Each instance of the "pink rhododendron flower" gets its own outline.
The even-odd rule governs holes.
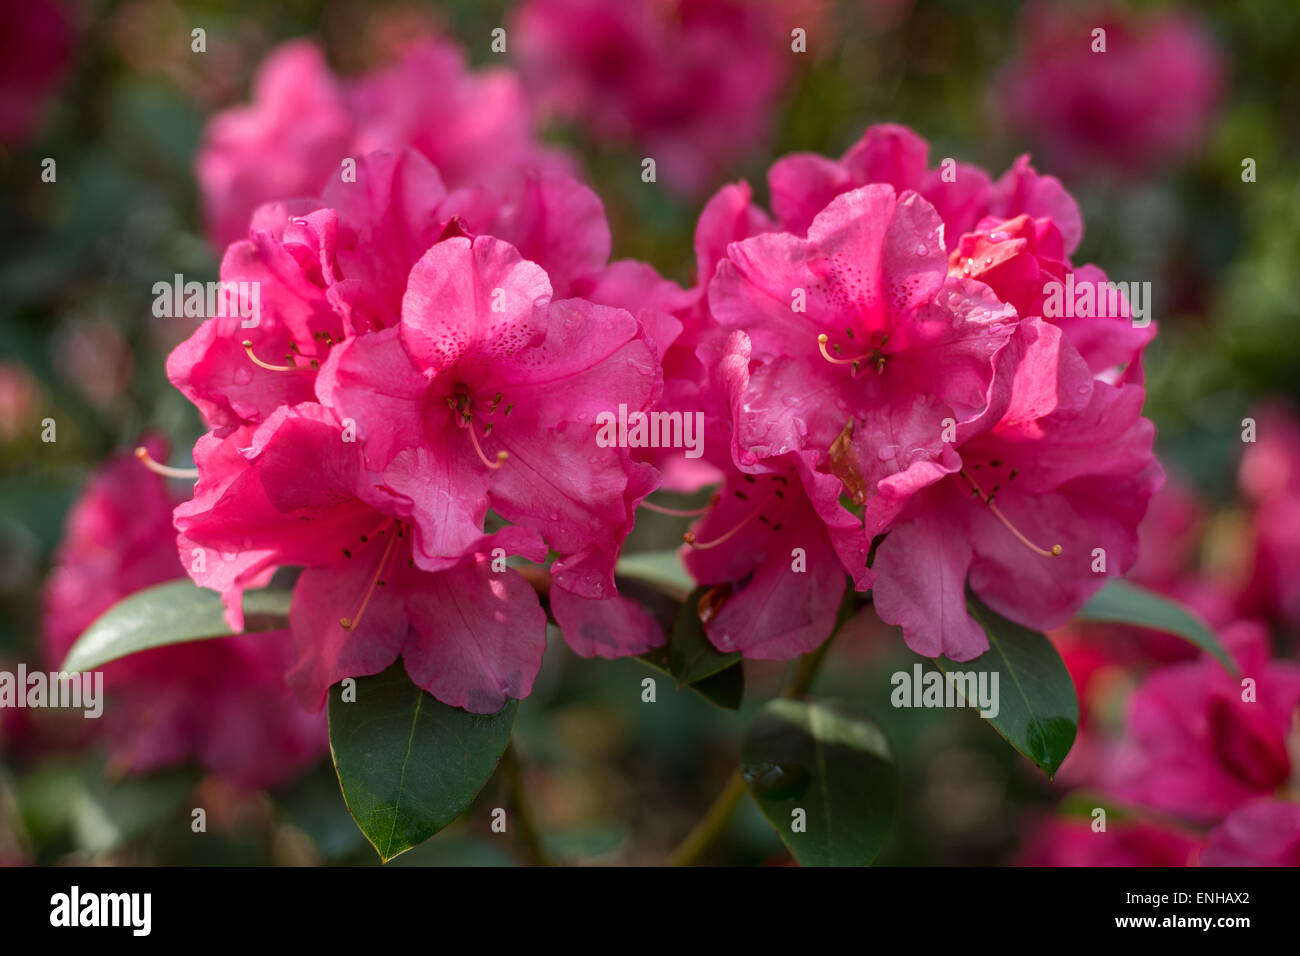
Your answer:
[[[626,449],[600,446],[594,426],[599,413],[647,409],[658,395],[662,373],[632,314],[579,299],[553,299],[547,274],[506,242],[484,236],[450,238],[433,246],[412,269],[398,327],[348,340],[330,355],[317,386],[321,399],[358,424],[368,466],[383,475],[385,486],[414,503],[413,521],[421,531],[419,557],[431,566],[463,553],[476,537],[489,507],[507,520],[539,530],[560,557],[551,570],[560,584],[593,599],[613,589],[612,568],[629,508],[623,496],[630,484],[641,485]]]
[[[530,692],[545,646],[545,618],[532,588],[512,569],[494,570],[486,552],[495,546],[539,560],[546,555],[540,539],[523,529],[507,528],[495,536],[480,533],[467,542],[463,554],[438,562],[435,574],[416,564],[428,550],[409,497],[376,481],[365,469],[359,442],[349,441],[330,409],[311,403],[277,409],[257,430],[201,438],[194,451],[200,475],[193,499],[175,508],[179,551],[188,560],[197,548],[204,560],[190,563],[191,578],[222,593],[233,627],[242,625],[241,596],[245,588],[263,586],[280,565],[305,567],[295,587],[290,616],[296,659],[288,678],[304,707],[320,710],[331,685],[342,679],[381,672],[400,656],[412,680],[445,703],[479,713],[492,713]]]
[[[219,437],[260,422],[285,405],[321,397],[358,427],[370,467],[382,471],[388,490],[416,501],[408,517],[422,527],[416,554],[426,570],[445,570],[481,538],[489,499],[483,491],[492,477],[491,507],[510,520],[531,520],[562,555],[554,566],[553,609],[578,652],[613,656],[645,650],[663,639],[647,613],[623,601],[587,609],[583,601],[615,598],[612,566],[638,501],[656,486],[654,470],[630,463],[625,450],[597,448],[592,426],[597,410],[642,409],[659,388],[656,355],[629,314],[575,298],[546,305],[554,293],[581,286],[598,299],[629,301],[654,334],[668,342],[681,325],[656,307],[679,308],[686,294],[636,262],[607,264],[610,240],[602,206],[588,188],[550,172],[524,177],[518,199],[501,205],[479,188],[447,192],[437,171],[417,150],[373,153],[358,162],[356,183],[336,174],[321,198],[265,207],[256,214],[249,241],[232,244],[222,271],[224,281],[243,281],[278,267],[263,289],[262,322],[246,331],[238,318],[209,320],[168,361],[173,381],[198,403]],[[405,358],[408,353],[435,364],[440,336],[464,345],[468,353],[438,374]],[[517,460],[503,472],[483,448],[499,445],[503,422]],[[478,248],[487,273],[476,279],[448,250]],[[631,370],[632,391],[609,385],[610,362]],[[559,458],[568,452],[601,466],[565,470]],[[425,297],[423,311],[396,325],[415,295]],[[481,227],[516,240],[519,250],[495,237],[470,238]],[[439,423],[422,410],[431,401],[446,411]],[[424,376],[433,375],[447,395],[435,396]],[[444,469],[445,486],[429,479],[429,467]],[[627,625],[620,633],[611,626],[615,607]],[[258,357],[286,355],[287,365],[276,366]],[[569,475],[565,482],[545,487],[559,471]],[[532,253],[556,278],[522,256]],[[247,335],[251,354],[233,344]],[[570,412],[558,411],[566,399],[576,402]],[[498,281],[496,268],[518,281]],[[583,342],[589,327],[602,333]],[[421,444],[422,426],[434,437]]]
[[[1053,167],[1068,170],[1097,165],[1125,171],[1140,171],[1166,159],[1183,159],[1200,145],[1224,84],[1222,60],[1209,35],[1190,17],[1180,13],[1125,15],[1106,7],[1064,9],[1057,5],[1037,3],[1026,9],[1022,33],[1022,53],[997,84],[994,103],[1014,126],[1041,140]]]
[[[50,95],[68,67],[74,39],[72,24],[64,4],[47,0],[6,0],[0,7],[0,14],[6,26],[0,38],[0,143],[12,145],[27,139],[40,120]]]
[[[257,285],[260,310],[256,321],[244,318],[233,295],[225,317],[210,318],[168,358],[169,379],[198,406],[208,425],[223,435],[242,424],[259,423],[279,406],[313,400],[316,373],[330,347],[351,335],[396,325],[410,270],[425,251],[445,235],[487,230],[518,242],[521,250],[548,268],[562,288],[605,267],[611,240],[600,200],[586,187],[557,173],[522,177],[519,200],[499,207],[478,189],[448,193],[437,170],[418,152],[408,149],[396,154],[381,151],[357,160],[356,182],[347,182],[337,171],[320,198],[264,205],[254,215],[247,239],[231,244],[220,268],[222,282]]]
[[[548,110],[587,125],[596,138],[634,144],[655,160],[664,182],[686,194],[702,193],[724,165],[763,138],[776,94],[788,69],[789,30],[779,33],[773,5],[727,0],[627,0],[618,4],[593,0],[531,0],[518,10],[513,31],[523,74]]]
[[[1024,159],[995,185],[980,171],[955,166],[956,179],[927,169],[927,145],[904,127],[874,126],[840,162],[804,153],[778,162],[769,174],[777,216],[788,231],[763,232],[728,246],[709,287],[710,316],[722,327],[744,329],[753,345],[750,380],[736,427],[736,462],[741,468],[791,453],[801,456],[803,474],[833,474],[864,514],[861,531],[847,534],[826,514],[833,543],[860,590],[872,586],[876,608],[886,621],[902,625],[909,644],[920,653],[970,660],[988,647],[983,631],[965,612],[966,581],[995,610],[1029,627],[1059,627],[1108,577],[1123,573],[1136,558],[1136,527],[1163,476],[1151,453],[1152,428],[1141,416],[1142,389],[1093,379],[1113,366],[1134,363],[1149,334],[1133,336],[1128,321],[1046,324],[1033,288],[1047,276],[1062,276],[1082,229],[1077,207],[1057,181],[1037,175]],[[887,532],[870,570],[864,564],[874,537]],[[963,235],[954,222],[977,224],[988,233]],[[947,234],[961,241],[945,250]]]
[[[1142,391],[1135,386],[1114,387],[1097,382],[1087,407],[1020,422],[1004,419],[996,428],[960,445],[961,467],[946,480],[927,486],[902,512],[876,554],[874,603],[883,620],[902,626],[910,647],[930,657],[940,652],[955,660],[968,660],[987,649],[986,635],[965,612],[965,582],[993,610],[1020,623],[1042,630],[1062,626],[1108,578],[1123,575],[1137,557],[1137,526],[1163,475],[1151,452],[1153,428],[1141,415]],[[1104,571],[1098,565],[1098,548],[1105,557]]]
[[[889,622],[909,616],[905,631],[915,650],[933,655],[945,651],[965,660],[987,647],[981,629],[964,614],[964,582],[975,554],[950,547],[959,513],[970,512],[977,523],[993,512],[970,504],[971,480],[955,450],[963,432],[977,432],[1005,414],[1003,433],[1010,437],[1018,426],[1033,430],[1038,416],[1057,409],[1078,410],[1092,383],[1078,356],[1061,348],[1060,335],[1040,321],[1018,330],[1014,310],[998,302],[986,285],[947,274],[940,221],[933,208],[913,192],[899,199],[888,185],[873,185],[837,197],[814,222],[805,241],[784,233],[765,233],[731,246],[710,287],[710,306],[721,325],[745,328],[764,362],[751,376],[737,428],[738,462],[741,466],[795,452],[804,455],[809,469],[835,474],[865,513],[866,527],[851,542],[841,536],[841,555],[862,588],[874,580],[864,563],[871,538],[890,527],[917,492],[951,475],[943,489],[927,500],[929,518],[947,555],[925,554],[926,580],[942,568],[945,587],[920,586],[916,567],[905,564],[906,540],[922,526],[914,523],[888,552],[889,581],[876,585],[876,605]],[[1038,602],[1042,612],[1022,615],[1055,622],[1099,584],[1074,567],[1092,548],[1067,565],[1074,590],[1046,577]],[[999,586],[993,579],[1033,555],[1003,527],[995,534],[1023,552],[1016,561],[991,542],[976,574],[992,601]],[[1012,359],[1032,350],[1043,369],[1024,375],[1017,395],[1012,387],[1018,373]],[[1000,398],[994,392],[994,360],[1015,335],[1027,342],[1005,355]],[[1057,484],[1045,488],[1033,478],[1017,486],[1042,495],[1080,476],[1058,468]],[[960,603],[959,614],[912,603],[939,594]],[[997,443],[972,446],[981,468],[1000,458]],[[1008,445],[1006,473],[1034,464]],[[1137,415],[1140,392],[1125,402],[1126,424]],[[1054,429],[1063,448],[1070,443],[1071,426]],[[1090,535],[1088,518],[1076,516],[1077,530]],[[895,590],[909,580],[918,581],[914,594]],[[1032,446],[1038,431],[1010,441]],[[1094,431],[1105,409],[1099,408],[1092,415]],[[989,473],[988,485],[1006,480]],[[954,512],[939,503],[949,495]]]
[[[709,316],[704,288],[728,242],[746,237],[764,229],[768,217],[751,205],[748,186],[726,186],[707,204],[697,227],[695,241],[700,284],[688,291],[663,278],[647,264],[626,260],[614,263],[574,285],[574,292],[598,304],[628,309],[636,316],[664,369],[664,389],[652,411],[680,416],[682,423],[699,423],[694,429],[694,458],[681,448],[633,448],[632,459],[654,466],[660,488],[687,493],[721,482],[728,471],[739,481],[730,457],[731,395],[707,372],[725,351],[724,333]],[[645,609],[617,594],[594,599],[579,597],[561,586],[551,590],[551,608],[569,643],[581,653],[619,651],[662,644],[662,630]],[[786,626],[772,619],[758,630],[739,629],[753,646],[764,644]],[[722,644],[719,627],[726,628],[745,605],[745,598],[735,598],[730,609],[705,625]],[[625,495],[630,514],[644,496],[640,487]],[[735,583],[725,573],[710,583]],[[761,583],[751,586],[750,595],[760,595]],[[707,363],[696,354],[705,348]],[[631,527],[631,519],[623,526],[624,535]],[[836,572],[842,590],[842,573]],[[646,504],[652,510],[663,506]]]
[[[252,788],[279,785],[320,756],[325,746],[324,721],[301,711],[286,689],[282,673],[290,660],[290,638],[286,632],[265,632],[170,646],[133,655],[103,666],[105,692],[111,697],[103,728],[114,760],[133,772],[144,772],[192,758],[237,786]],[[66,531],[45,591],[44,652],[50,667],[57,667],[81,632],[109,607],[140,589],[185,576],[177,555],[171,515],[175,500],[160,477],[147,471],[134,457],[120,456],[102,468],[69,514]],[[167,446],[156,440],[146,444],[155,459],[165,459]]]
[[[807,240],[774,231],[731,245],[709,288],[711,311],[721,326],[746,330],[762,367],[753,371],[737,440],[745,451],[741,464],[806,449],[814,466],[825,463],[835,442],[844,444],[842,474],[855,470],[850,491],[862,504],[877,483],[899,473],[903,480],[937,480],[940,469],[954,462],[950,446],[941,439],[945,419],[971,423],[986,411],[995,355],[1015,331],[1014,312],[996,302],[985,285],[948,275],[941,241],[942,225],[932,207],[914,193],[898,197],[890,186],[874,185],[837,197],[813,223]],[[892,514],[868,519],[873,533],[885,525]]]
[[[459,51],[445,41],[431,40],[411,47],[395,65],[351,81],[334,77],[318,48],[306,41],[293,41],[272,52],[255,80],[253,104],[228,109],[211,120],[195,163],[211,236],[218,247],[245,237],[254,211],[264,203],[317,196],[347,157],[355,160],[377,149],[397,150],[409,144],[433,162],[451,188],[485,190],[496,204],[521,193],[526,172],[566,172],[570,163],[535,141],[532,121],[516,77],[502,68],[475,73],[468,70]]]
[[[613,263],[574,286],[574,293],[599,304],[624,308],[637,315],[664,368],[664,388],[656,409],[688,415],[702,413],[706,427],[728,444],[730,428],[716,430],[718,421],[730,419],[730,398],[724,389],[717,389],[697,351],[706,344],[710,349],[709,363],[717,362],[725,333],[708,313],[707,286],[729,243],[770,229],[770,218],[751,202],[750,188],[742,183],[724,186],[705,206],[698,221],[694,240],[697,268],[697,285],[688,291],[661,277],[646,263],[625,260]],[[681,449],[634,449],[633,458],[653,464],[661,475],[661,488],[688,493],[721,481],[723,474],[706,453],[717,446],[707,439],[703,457],[686,458]]]
[[[839,505],[840,482],[829,474],[803,473],[802,460],[794,451],[740,467],[734,463],[737,446],[735,423],[743,417],[742,404],[749,389],[750,343],[744,332],[733,332],[722,345],[713,383],[733,431],[710,443],[711,458],[726,477],[707,512],[689,531],[683,562],[698,583],[715,588],[704,625],[711,642],[722,652],[740,651],[748,658],[785,660],[814,649],[832,632],[847,580],[821,514],[840,530],[857,529],[857,518]],[[813,505],[803,481],[819,499],[819,508]]]
[[[224,317],[211,317],[171,353],[166,364],[170,381],[198,407],[207,425],[223,436],[245,424],[261,422],[280,406],[313,400],[316,369],[331,343],[343,339],[346,330],[334,287],[340,279],[336,257],[337,214],[331,209],[312,210],[313,203],[264,206],[255,217],[248,239],[231,244],[222,262],[221,277],[224,282],[258,284],[259,313],[255,320],[242,318],[237,295],[228,296]],[[246,340],[260,360],[255,362],[243,345]]]
[[[1279,800],[1264,800],[1236,809],[1210,832],[1206,845],[1200,852],[1199,859],[1204,866],[1252,866],[1293,867],[1300,866],[1300,804]]]
[[[1291,765],[1286,743],[1300,699],[1300,664],[1269,660],[1267,631],[1260,625],[1244,621],[1222,631],[1221,637],[1241,668],[1241,676],[1253,681],[1253,700],[1247,700],[1243,684],[1208,655],[1194,662],[1170,665],[1153,673],[1131,700],[1129,718],[1129,737],[1116,755],[1110,787],[1119,798],[1199,822],[1214,822],[1251,800],[1270,795],[1290,777]]]
[[[1145,325],[1135,322],[1127,301],[1120,301],[1116,315],[1071,315],[1073,308],[1063,308],[1068,289],[1105,290],[1107,281],[1105,273],[1094,265],[1070,266],[1060,231],[1054,220],[1022,214],[1012,219],[983,218],[973,231],[962,235],[950,253],[950,270],[988,284],[1002,301],[1012,304],[1021,317],[1044,316],[1061,328],[1095,375],[1100,375],[1113,369],[1132,370],[1128,378],[1141,381],[1138,360],[1143,349],[1156,336],[1156,323],[1148,321]]]
[[[1050,819],[1036,829],[1018,860],[1019,865],[1039,867],[1180,867],[1188,865],[1197,848],[1197,839],[1177,830],[1147,822],[1111,822],[1105,831],[1093,831],[1090,819]]]
[[[838,161],[812,153],[795,153],[774,163],[768,175],[774,210],[784,228],[803,235],[815,216],[838,194],[872,183],[890,184],[899,192],[914,190],[932,204],[942,218],[950,272],[984,282],[1022,317],[1043,316],[1062,328],[1096,374],[1133,365],[1132,380],[1141,381],[1136,359],[1157,331],[1153,322],[1135,326],[1125,301],[1116,315],[1099,318],[1049,314],[1047,282],[1103,287],[1107,275],[1094,265],[1073,266],[1069,258],[1081,240],[1084,226],[1076,203],[1057,178],[1038,174],[1024,155],[995,183],[983,169],[947,158],[930,170],[928,144],[908,128],[891,124],[873,125]]]
[[[1038,174],[1023,155],[996,183],[979,167],[951,160],[929,169],[929,144],[906,126],[880,123],[868,128],[861,139],[838,160],[812,153],[795,153],[778,160],[767,173],[773,210],[784,229],[803,235],[815,216],[838,194],[874,183],[890,184],[897,192],[916,191],[935,207],[945,224],[945,234],[950,248],[960,235],[973,230],[982,218],[1011,219],[1021,215],[1050,219],[1060,233],[1067,255],[1076,250],[1084,229],[1077,204],[1057,178]]]

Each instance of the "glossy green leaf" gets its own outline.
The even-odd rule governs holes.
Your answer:
[[[1205,622],[1191,610],[1161,595],[1123,580],[1114,580],[1109,582],[1084,605],[1078,616],[1082,620],[1113,622],[1147,628],[1179,636],[1211,654],[1234,674],[1238,668],[1228,652]]]
[[[1076,737],[1078,721],[1078,703],[1072,679],[1058,653],[1046,636],[1003,618],[985,606],[972,595],[968,595],[968,611],[985,630],[991,648],[975,660],[958,663],[939,656],[934,662],[943,672],[987,672],[991,686],[993,673],[998,675],[998,713],[986,719],[1010,744],[1053,777],[1068,754]]]
[[[667,645],[642,655],[640,659],[675,679],[680,686],[686,686],[717,705],[732,710],[738,709],[743,699],[744,684],[740,653],[721,653],[709,642],[699,615],[699,599],[709,589],[696,587],[686,598],[679,608]]]
[[[68,672],[90,671],[106,663],[138,652],[168,645],[225,636],[233,633],[224,620],[221,599],[216,592],[196,585],[188,579],[179,579],[140,591],[115,604],[92,623],[70,649],[61,667]],[[291,591],[263,589],[247,592],[244,597],[245,633],[287,628]]]
[[[509,740],[518,704],[513,701],[495,715],[477,715],[442,703],[415,685],[400,661],[379,675],[356,679],[355,701],[345,702],[339,686],[331,689],[328,709],[331,753],[346,803],[354,820],[385,863],[424,841],[452,822],[466,809],[493,774]]]
[[[616,566],[616,575],[640,579],[651,583],[680,600],[684,598],[696,585],[686,571],[677,550],[665,550],[622,555]]]
[[[699,612],[700,601],[709,589],[700,587],[690,593],[679,611],[670,642],[670,661],[672,672],[680,682],[690,684],[699,682],[718,673],[739,662],[742,656],[740,652],[723,653],[716,650],[707,637]]]
[[[877,725],[850,705],[834,701],[808,701],[779,698],[765,704],[746,733],[742,746],[742,772],[752,797],[790,851],[802,865],[838,866],[870,864],[880,852],[893,822],[898,798],[897,773],[887,740]]]

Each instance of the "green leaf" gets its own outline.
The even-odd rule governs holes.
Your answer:
[[[1233,674],[1238,671],[1235,661],[1202,619],[1189,609],[1156,593],[1123,580],[1110,581],[1084,605],[1078,615],[1080,619],[1128,624],[1172,634],[1183,638],[1214,656]]]
[[[690,593],[679,611],[670,642],[670,664],[672,672],[681,683],[693,684],[712,676],[738,663],[742,656],[740,652],[723,653],[716,650],[706,635],[699,611],[700,601],[709,590],[701,586]]]
[[[716,705],[733,710],[738,709],[743,699],[744,683],[740,652],[724,654],[716,650],[706,636],[699,614],[699,601],[709,589],[701,587],[692,591],[679,608],[668,644],[640,656],[641,660],[674,678],[680,686],[688,687]]]
[[[945,674],[953,672],[984,672],[998,675],[998,714],[986,719],[1009,743],[1052,777],[1068,755],[1077,733],[1078,703],[1072,679],[1058,653],[1046,636],[1001,617],[968,593],[967,602],[969,614],[985,629],[991,648],[975,660],[957,663],[940,656],[934,662]]]
[[[742,746],[742,774],[759,808],[800,864],[814,866],[868,865],[877,857],[892,825],[898,798],[897,773],[887,740],[877,725],[850,705],[834,701],[805,701],[779,698],[764,705],[746,733]],[[805,832],[794,832],[797,810],[804,811]]]
[[[622,556],[616,566],[616,575],[640,579],[653,584],[680,600],[685,598],[695,585],[685,569],[677,550],[666,550],[630,554]]]
[[[494,715],[477,715],[442,703],[414,685],[400,661],[379,675],[356,679],[356,701],[344,702],[338,688],[331,691],[328,709],[330,747],[348,811],[385,863],[424,841],[452,822],[467,808],[492,775],[509,741],[518,705],[514,700]]]
[[[220,596],[212,590],[201,588],[188,579],[179,579],[140,591],[115,604],[93,622],[70,649],[62,665],[63,670],[71,672],[91,671],[111,661],[142,651],[173,644],[226,636],[233,633],[224,620]],[[244,597],[245,633],[278,629],[287,627],[291,591],[263,589],[247,592]]]

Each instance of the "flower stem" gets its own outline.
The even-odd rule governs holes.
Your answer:
[[[691,866],[721,835],[726,828],[745,791],[745,782],[738,768],[731,774],[726,783],[706,812],[670,856],[668,861],[670,866]],[[838,630],[838,627],[819,647],[801,657],[796,674],[779,696],[787,698],[797,698],[808,692],[814,681]]]
[[[521,766],[513,737],[501,758],[500,769],[503,774],[509,802],[514,812],[514,823],[518,841],[530,864],[536,866],[549,866],[553,865],[546,852],[523,784]]]
[[[704,851],[708,849],[726,827],[745,792],[745,783],[739,768],[731,774],[723,788],[704,815],[695,825],[669,858],[669,866],[691,866]]]

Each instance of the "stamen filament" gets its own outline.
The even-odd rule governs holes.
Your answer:
[[[694,533],[689,531],[683,535],[684,542],[697,550],[704,550],[716,547],[722,544],[738,533],[746,524],[760,513],[757,508],[748,515],[723,535],[709,542],[703,543],[698,542]]]
[[[385,567],[400,535],[394,533],[390,538],[381,557],[359,609],[353,618],[344,617],[339,620],[340,625],[346,630],[352,630],[359,624],[369,603],[378,583],[382,577]]]
[[[475,429],[472,422],[467,422],[466,427],[469,433],[474,449],[484,465],[492,469],[499,469],[504,463],[508,459],[509,455],[507,451],[501,450],[496,453],[496,461],[494,462],[488,459],[481,446]]]
[[[1007,518],[993,501],[992,496],[987,495],[963,468],[959,473],[969,482],[973,489],[999,521],[1023,544],[1029,549],[1040,556],[1049,557],[1060,556],[1064,550],[1060,544],[1054,544],[1050,551],[1039,547],[1031,541]]]
[[[251,361],[258,366],[270,371],[297,371],[301,367],[294,365],[275,365],[264,362],[253,353],[253,343],[248,340],[243,340],[241,344]]]
[[[657,504],[644,499],[640,504],[641,507],[654,512],[676,517],[693,517],[703,515],[709,511],[712,503],[696,509],[677,509]]]
[[[159,463],[152,458],[147,448],[139,445],[135,450],[135,455],[147,469],[162,476],[181,479],[197,480],[199,476],[198,468],[178,468]]]
[[[818,335],[819,349],[824,359],[831,364],[842,365],[855,365],[865,359],[871,357],[873,353],[868,352],[851,359],[838,358],[831,355],[828,351],[826,345],[830,338],[824,333]]]

